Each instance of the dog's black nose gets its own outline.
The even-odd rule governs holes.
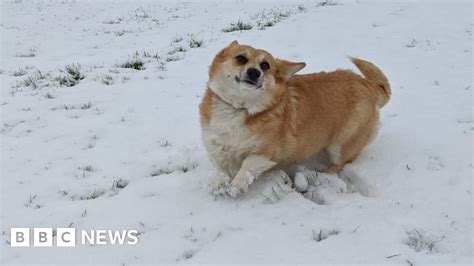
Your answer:
[[[247,71],[247,75],[250,80],[253,81],[257,81],[261,74],[261,73],[258,69],[254,68],[249,68]]]

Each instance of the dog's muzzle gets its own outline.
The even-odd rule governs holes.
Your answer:
[[[244,78],[240,79],[240,78],[236,76],[235,78],[237,82],[243,82],[256,87],[257,88],[261,88],[262,86],[261,71],[255,68],[248,68],[244,75]]]

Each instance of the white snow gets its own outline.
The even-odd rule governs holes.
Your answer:
[[[472,130],[472,2],[420,2],[330,1],[331,5],[316,1],[278,3],[263,1],[181,3],[78,1],[20,1],[2,1],[0,77],[2,81],[0,106],[1,118],[1,264],[71,263],[82,264],[233,263],[302,263],[445,264],[471,264],[473,251],[472,240]],[[218,176],[206,155],[200,137],[198,107],[207,79],[207,68],[215,53],[233,40],[267,50],[277,57],[307,63],[304,73],[354,68],[345,55],[355,56],[374,62],[389,78],[393,92],[392,100],[382,109],[380,133],[357,159],[338,175],[305,171],[298,174],[308,178],[309,187],[302,193],[295,191],[285,172],[270,171],[252,185],[249,192],[237,199],[212,195],[207,186]],[[73,227],[77,229],[137,229],[140,233],[138,245],[77,246],[73,248],[14,248],[9,246],[10,227]],[[68,77],[63,71],[70,64],[79,64],[83,78],[73,87],[60,86],[56,77]],[[223,33],[223,29],[240,20],[253,25],[252,30]],[[137,57],[144,62],[144,70],[125,69],[117,66]],[[260,30],[258,23],[275,25]]]

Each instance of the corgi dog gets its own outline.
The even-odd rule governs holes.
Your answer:
[[[214,184],[216,189],[226,192],[233,196],[247,191],[249,186],[258,176],[274,167],[285,167],[307,161],[322,152],[329,154],[330,165],[326,171],[333,173],[339,172],[345,164],[354,160],[365,146],[376,136],[380,110],[389,100],[391,93],[389,82],[385,75],[372,63],[357,58],[350,58],[363,75],[356,74],[349,70],[344,70],[298,75],[294,75],[307,65],[302,62],[292,62],[275,58],[267,51],[240,44],[236,40],[215,55],[209,70],[209,78],[204,96],[200,105],[200,120],[203,142],[211,161],[220,173],[219,180]]]

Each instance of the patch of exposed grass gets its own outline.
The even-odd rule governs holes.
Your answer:
[[[84,79],[84,77],[82,73],[80,72],[81,68],[81,65],[79,64],[73,64],[69,65],[66,65],[65,68],[66,73],[70,75],[74,80],[80,80]]]
[[[182,258],[185,260],[190,259],[194,256],[195,252],[194,250],[185,250],[182,255]]]
[[[175,47],[167,53],[170,55],[171,55],[181,52],[185,52],[187,51],[184,47],[180,46],[176,46],[178,47]]]
[[[120,65],[119,66],[119,67],[124,68],[128,68],[138,70],[143,70],[145,69],[143,60],[140,58],[136,56],[133,57]]]
[[[174,171],[167,169],[155,169],[157,170],[153,170],[150,175],[153,177],[161,175],[168,174],[172,173]]]
[[[291,15],[291,11],[287,9],[288,10],[280,9],[271,9],[271,11],[274,15],[274,16],[278,17],[283,18],[289,17]]]
[[[292,11],[288,9],[282,9],[274,8],[272,9],[265,9],[255,14],[255,15],[251,17],[256,21],[258,28],[262,30],[268,27],[271,27],[275,25],[285,18],[289,17],[292,13]]]
[[[242,31],[246,30],[250,30],[254,27],[251,24],[243,22],[243,21],[239,19],[237,22],[233,22],[229,27],[223,29],[222,31],[228,33],[226,32]]]
[[[426,235],[423,231],[417,229],[413,229],[411,230],[407,230],[406,233],[408,238],[407,239],[405,243],[411,248],[417,252],[419,252],[423,250],[427,250],[429,252],[436,252],[436,243],[440,241],[440,239],[436,240],[432,237]]]
[[[329,230],[325,230],[321,229],[318,231],[313,230],[313,240],[317,241],[315,242],[320,242],[323,240],[324,240],[333,235],[337,235],[341,232],[339,230],[335,229]]]
[[[119,31],[114,31],[114,35],[118,37],[122,36],[126,33],[132,33],[132,31],[126,30],[117,30]]]
[[[172,146],[170,142],[167,140],[166,140],[163,142],[160,141],[158,142],[160,146],[161,147],[163,148],[170,147]]]
[[[409,44],[408,42],[405,46],[408,48],[411,48],[416,47],[417,43],[419,42],[415,41],[417,40],[413,38]]]
[[[197,39],[193,36],[191,36],[191,38],[189,40],[189,47],[192,48],[198,48],[202,46],[203,44],[203,40],[201,39]]]
[[[45,75],[40,71],[38,70],[28,75],[23,80],[19,81],[18,81],[16,85],[12,86],[14,88],[26,87],[30,87],[33,89],[37,89],[42,87],[41,82],[42,84],[42,80],[46,79],[46,75]]]
[[[166,62],[170,62],[179,61],[183,59],[183,58],[177,55],[173,55],[175,56],[170,56],[166,58]]]
[[[63,75],[58,77],[57,79],[59,82],[60,86],[72,87],[73,86],[77,85],[80,81],[80,80],[84,79],[84,76],[81,71],[81,66],[82,65],[74,63],[70,65],[66,65],[64,70],[61,71],[65,74]]]
[[[120,72],[117,68],[113,67],[115,68],[109,68],[109,71],[110,73],[119,74]]]
[[[93,105],[91,101],[89,101],[89,102],[80,106],[80,109],[85,110],[90,109]]]
[[[90,172],[94,171],[93,170],[92,164],[91,166],[90,164],[85,166],[81,168],[79,169],[82,169],[84,171]]]
[[[339,4],[335,3],[331,0],[326,0],[321,2],[320,2],[316,5],[319,6],[334,6]]]
[[[42,207],[40,204],[36,203],[37,199],[37,195],[31,195],[30,193],[28,201],[24,204],[25,207],[30,208],[38,209]]]
[[[105,190],[101,189],[95,189],[97,190],[93,190],[92,193],[89,194],[84,196],[79,196],[78,199],[81,200],[90,200],[95,199],[105,194]],[[77,197],[74,196],[70,198],[73,200],[77,200]]]
[[[123,19],[122,18],[118,18],[115,20],[108,20],[101,22],[104,24],[120,24]]]
[[[102,84],[108,85],[112,85],[114,82],[114,80],[112,76],[110,75],[104,75],[101,80]]]
[[[114,179],[112,186],[112,190],[118,189],[122,189],[126,187],[128,185],[128,181],[123,179],[116,179],[115,181]]]
[[[15,54],[15,57],[23,57],[28,58],[35,57],[36,55],[36,50],[34,49],[29,49],[29,51],[25,52],[20,52]]]
[[[175,43],[181,42],[183,39],[181,36],[177,36],[173,38],[172,42]]]
[[[19,76],[23,76],[27,74],[27,71],[21,68],[19,68],[19,69],[12,72],[12,76],[18,77]]]
[[[196,168],[197,166],[192,164],[188,166],[184,165],[181,165],[177,167],[178,170],[184,173],[189,172],[187,171],[192,170]]]
[[[134,10],[134,14],[135,18],[140,19],[146,19],[150,17],[149,13],[142,7],[140,7]]]
[[[67,111],[72,110],[78,110],[76,109],[86,110],[92,108],[93,105],[91,101],[88,102],[84,104],[78,105],[69,105],[65,104],[60,107],[54,107],[50,109],[50,110],[54,111],[59,109],[63,109]]]
[[[137,51],[135,54],[136,57],[143,56],[141,57],[147,58],[151,58],[160,59],[160,55],[159,57],[158,53],[152,53],[147,51],[143,51],[140,53]]]

